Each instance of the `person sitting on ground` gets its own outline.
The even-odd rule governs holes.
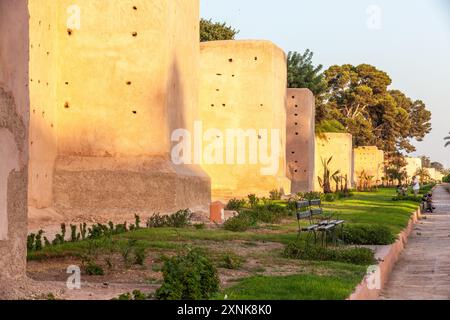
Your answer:
[[[407,188],[406,188],[403,186],[399,184],[397,187],[397,194],[400,196],[407,196]]]
[[[422,199],[424,202],[425,211],[431,213],[433,213],[433,210],[436,208],[433,206],[432,199],[432,195],[433,194],[429,193],[425,195],[424,196]]]

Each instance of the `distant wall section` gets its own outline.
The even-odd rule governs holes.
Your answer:
[[[347,176],[348,180],[348,186],[351,187],[354,180],[353,177],[353,158],[352,135],[347,133],[323,133],[321,137],[316,137],[315,164],[315,179],[314,183],[316,191],[321,191],[322,189],[319,184],[318,177],[323,177],[324,169],[323,171],[322,159],[326,160],[332,157],[332,159],[329,165],[331,173],[333,173],[338,170],[340,171],[340,175]],[[335,183],[331,180],[331,186],[334,191],[335,188]]]
[[[384,175],[384,152],[380,150],[375,146],[363,146],[353,149],[354,173],[354,180],[356,185],[358,184],[360,179],[363,175],[372,177],[372,184],[381,184],[381,180]]]

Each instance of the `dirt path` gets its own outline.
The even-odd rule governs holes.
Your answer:
[[[436,209],[435,213],[426,215],[426,219],[421,220],[416,226],[410,237],[409,241],[396,266],[385,289],[382,294],[381,299],[416,300],[422,300],[443,299],[450,300],[450,194],[446,191],[444,186],[438,186],[433,194],[433,198]]]

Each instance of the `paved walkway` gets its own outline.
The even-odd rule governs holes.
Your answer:
[[[442,299],[450,300],[450,195],[443,186],[438,186],[433,194],[433,200],[436,207],[435,213],[426,215],[426,219],[422,219],[415,227],[410,236],[408,243],[392,273],[389,281],[385,289],[382,293],[381,299],[419,300]]]

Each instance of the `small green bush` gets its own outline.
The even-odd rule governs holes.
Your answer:
[[[288,258],[315,261],[332,261],[349,263],[359,265],[369,265],[375,262],[373,251],[367,248],[331,248],[314,245],[307,245],[295,243],[287,245],[283,253],[284,256]]]
[[[149,296],[143,293],[139,290],[135,290],[131,293],[128,292],[120,295],[119,296],[119,297],[111,299],[114,300],[119,300],[126,301],[137,300],[135,301],[142,300],[146,300],[150,298]]]
[[[345,225],[341,236],[341,240],[348,244],[363,245],[386,245],[391,244],[396,241],[396,236],[392,232],[387,226],[379,225]]]
[[[246,200],[244,199],[240,199],[234,198],[229,200],[225,208],[226,210],[230,210],[237,211],[244,207],[246,204]]]
[[[254,194],[249,194],[248,196],[250,207],[252,208],[256,207],[259,203],[260,199]]]
[[[193,225],[195,229],[200,230],[202,230],[206,228],[206,227],[205,223],[198,223]]]
[[[239,269],[245,260],[240,256],[232,252],[226,252],[221,258],[221,262],[219,266],[223,268],[230,269]]]
[[[324,194],[320,192],[299,192],[301,193],[297,193],[297,196],[298,200],[309,200],[324,199]]]
[[[247,214],[251,215],[256,222],[260,222],[274,224],[279,223],[283,217],[287,215],[286,209],[277,205],[266,205],[262,206],[258,206],[251,210],[246,212]]]
[[[448,174],[448,175],[443,177],[442,181],[445,183],[450,183],[450,174]]]
[[[155,213],[149,218],[148,219],[146,224],[148,228],[158,228],[165,227],[166,225],[166,217],[162,215],[159,213]]]
[[[269,196],[270,200],[281,200],[282,196],[283,195],[281,190],[275,189],[274,189],[269,192]]]
[[[171,215],[162,215],[158,213],[153,214],[148,220],[146,224],[148,228],[156,228],[167,227],[182,228],[186,227],[191,224],[192,212],[188,209],[180,210],[175,213]]]
[[[84,270],[87,275],[97,276],[101,276],[104,275],[104,271],[103,268],[94,262],[92,261],[88,261],[84,267]]]
[[[334,195],[336,194],[328,193],[326,194],[324,194],[323,197],[323,201],[330,202],[336,201],[335,200],[336,196]]]
[[[188,209],[184,209],[186,210],[180,210],[173,214],[168,216],[166,216],[168,226],[170,227],[181,228],[185,227],[189,225],[192,217],[192,212]]]
[[[125,246],[121,247],[119,250],[122,256],[124,263],[126,267],[129,267],[134,264],[143,266],[145,262],[146,256],[147,256],[145,248],[141,246],[139,246],[137,240],[133,239],[130,239]]]
[[[238,232],[242,232],[247,230],[252,227],[256,226],[256,221],[254,217],[246,212],[241,212],[240,214],[232,217],[225,221],[223,225],[224,229],[229,231]]]
[[[170,258],[164,256],[163,277],[164,280],[162,285],[156,292],[156,298],[160,300],[203,300],[211,298],[218,292],[220,283],[217,270],[203,252],[194,249],[185,254],[180,254]]]
[[[144,247],[136,247],[134,251],[134,262],[136,265],[140,265],[143,266],[145,262],[146,256],[147,256],[146,251]]]

